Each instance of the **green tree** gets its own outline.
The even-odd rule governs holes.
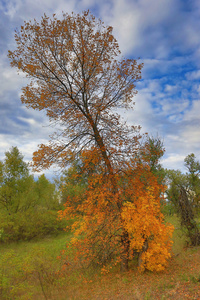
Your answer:
[[[56,185],[48,180],[44,174],[42,174],[42,175],[38,177],[38,179],[35,184],[35,187],[38,198],[38,205],[47,209],[58,209],[59,202],[58,199],[58,195],[56,191]]]
[[[179,170],[175,170],[165,169],[165,182],[167,186],[168,187],[166,191],[167,197],[167,201],[168,213],[171,214],[178,212],[178,203],[180,194],[180,190],[181,186],[182,186],[187,189],[188,187],[187,178],[188,177]]]
[[[165,151],[163,143],[159,137],[154,138],[156,137],[146,135],[145,140],[144,138],[143,144],[140,151],[139,152],[140,157],[142,163],[149,166],[152,173],[157,177],[158,181],[160,184],[164,184],[165,172],[160,162],[161,157],[163,156]]]
[[[36,182],[33,176],[29,174],[28,164],[23,160],[23,156],[19,151],[17,147],[13,147],[8,151],[6,152],[4,161],[0,162],[0,228],[3,234],[1,236],[1,241],[5,242],[8,241],[29,240],[35,237],[41,237],[49,234],[56,233],[61,230],[66,226],[65,222],[61,222],[57,220],[58,200],[55,184],[51,183],[44,175],[41,175]]]
[[[58,183],[59,189],[61,193],[61,203],[65,204],[67,200],[75,207],[78,208],[78,205],[81,204],[84,198],[84,195],[88,186],[88,181],[89,173],[91,173],[91,168],[86,170],[81,158],[79,158],[74,161],[71,165],[71,167],[64,171]]]
[[[18,148],[16,147],[12,147],[10,150],[5,152],[5,156],[4,169],[3,167],[4,173],[4,181],[7,182],[15,180],[16,181],[19,179],[29,176],[29,173],[28,164],[23,161],[23,155],[20,153]]]
[[[192,246],[200,245],[200,233],[196,217],[198,216],[199,206],[199,202],[197,201],[198,197],[197,190],[198,192],[198,177],[196,177],[198,173],[198,163],[194,161],[195,155],[188,155],[185,160],[185,164],[187,167],[190,173],[182,174],[178,169],[177,171],[173,170],[166,170],[166,175],[168,186],[167,192],[168,199],[173,205],[175,209],[180,218],[181,224],[186,230],[189,239]]]
[[[186,167],[188,171],[187,175],[188,183],[188,193],[190,193],[190,198],[193,203],[196,207],[196,208],[200,209],[200,162],[198,161],[193,153],[191,153],[184,159],[185,167]]]
[[[198,176],[200,173],[200,162],[198,161],[197,160],[194,154],[195,153],[192,153],[188,155],[184,160],[185,165],[191,175],[192,174]]]
[[[23,155],[19,151],[17,147],[12,147],[9,151],[5,152],[5,161],[1,162],[0,169],[0,175],[1,179],[0,184],[0,206],[8,211],[8,213],[16,213],[20,210],[21,211],[27,210],[27,209],[35,204],[34,184],[34,180],[33,176],[29,174],[28,164],[23,160]]]

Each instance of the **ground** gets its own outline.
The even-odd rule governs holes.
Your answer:
[[[3,300],[44,300],[111,300],[159,300],[163,299],[172,300],[200,300],[200,247],[186,247],[186,238],[185,234],[181,229],[177,217],[172,216],[169,220],[175,227],[173,238],[174,242],[171,259],[169,260],[167,270],[157,273],[147,272],[139,273],[134,262],[131,263],[129,272],[123,274],[119,272],[118,268],[105,275],[101,275],[90,270],[84,276],[78,270],[64,273],[60,278],[58,271],[62,266],[62,261],[58,259],[61,251],[69,241],[72,236],[70,232],[63,233],[57,236],[46,237],[45,239],[28,242],[22,242],[7,244],[0,244],[1,251],[0,262],[0,299]]]

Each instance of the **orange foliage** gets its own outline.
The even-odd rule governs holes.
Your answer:
[[[129,59],[117,60],[120,53],[118,44],[112,33],[112,27],[107,27],[88,12],[84,12],[83,15],[76,14],[69,15],[63,13],[63,20],[58,20],[54,14],[52,19],[44,15],[41,22],[25,22],[21,29],[15,36],[17,47],[16,51],[9,51],[8,55],[11,61],[11,65],[24,72],[32,81],[22,89],[21,101],[28,107],[39,110],[45,110],[54,127],[56,121],[65,128],[51,136],[51,142],[46,148],[42,144],[38,152],[34,152],[33,160],[36,170],[47,168],[52,164],[57,164],[64,168],[71,159],[69,152],[76,154],[82,149],[98,144],[101,149],[101,154],[110,172],[111,168],[107,154],[108,150],[113,155],[117,155],[115,145],[119,146],[132,145],[132,151],[137,138],[139,126],[129,128],[121,122],[119,115],[112,112],[118,108],[128,108],[132,106],[132,98],[136,93],[135,84],[141,77],[142,64],[138,64],[136,60]]]
[[[164,217],[160,209],[160,203],[165,187],[157,182],[156,178],[153,174],[148,166],[141,164],[137,164],[136,160],[126,165],[126,172],[115,174],[115,179],[118,183],[118,191],[113,194],[112,183],[112,179],[103,172],[98,161],[97,151],[94,148],[93,151],[84,151],[82,158],[85,170],[89,170],[89,168],[99,166],[94,171],[89,178],[89,184],[83,202],[79,205],[78,209],[71,205],[70,199],[65,203],[66,209],[60,212],[60,218],[66,218],[78,217],[72,227],[74,234],[71,243],[74,247],[77,257],[85,266],[89,264],[100,265],[103,273],[108,271],[110,267],[121,261],[121,255],[123,251],[123,245],[121,241],[122,234],[125,230],[128,234],[128,241],[129,245],[128,260],[132,259],[139,254],[140,260],[139,270],[142,271],[146,269],[153,271],[161,271],[166,267],[167,262],[171,255],[170,252],[172,243],[171,238],[173,230],[173,226],[164,223]],[[144,251],[144,244],[148,245]]]
[[[134,251],[141,252],[141,263],[139,267],[142,272],[145,268],[152,271],[156,270],[157,271],[163,270],[166,267],[168,258],[171,256],[170,252],[172,243],[170,239],[172,235],[173,231],[173,227],[169,224],[164,224],[164,217],[160,210],[160,199],[155,197],[155,187],[150,187],[145,191],[141,191],[139,187],[138,197],[133,202],[129,202],[124,203],[124,207],[122,211],[122,216],[124,221],[125,227],[129,234],[130,242],[130,250]],[[147,249],[145,249],[145,243]]]
[[[67,201],[65,211],[60,213],[60,217],[77,218],[73,226],[75,235],[72,242],[75,247],[81,261],[100,264],[104,272],[106,262],[115,263],[121,261],[122,270],[128,270],[128,261],[133,255],[135,251],[140,251],[147,239],[149,249],[143,253],[141,268],[147,268],[151,270],[159,270],[163,268],[169,255],[169,239],[171,228],[164,225],[159,203],[162,186],[159,186],[149,167],[148,150],[146,160],[141,161],[138,156],[140,136],[139,132],[140,126],[128,126],[116,111],[120,109],[128,109],[133,107],[133,97],[136,93],[135,84],[141,77],[141,70],[143,66],[133,59],[119,59],[120,52],[118,44],[112,33],[112,27],[107,27],[88,12],[81,14],[63,14],[62,20],[58,20],[54,14],[52,20],[44,14],[40,23],[36,21],[25,22],[20,31],[15,34],[17,46],[16,51],[8,51],[12,66],[25,73],[31,80],[30,84],[23,88],[21,99],[26,106],[39,110],[45,110],[52,126],[58,123],[62,129],[53,134],[48,145],[40,145],[39,150],[33,153],[33,165],[37,171],[55,164],[63,168],[80,154],[84,164],[84,168],[88,173],[88,186],[85,196],[79,205],[72,205],[71,201]]]

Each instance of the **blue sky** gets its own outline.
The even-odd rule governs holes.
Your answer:
[[[135,111],[128,111],[125,116],[130,124],[142,125],[142,132],[147,132],[151,135],[158,136],[163,140],[166,151],[162,161],[163,166],[167,168],[179,169],[185,172],[183,160],[186,156],[193,152],[200,161],[200,17],[200,0],[103,0],[99,1],[91,0],[0,0],[0,159],[4,159],[4,153],[12,146],[17,146],[24,155],[25,161],[31,161],[32,154],[37,148],[38,144],[47,142],[52,130],[48,125],[48,120],[43,113],[28,109],[20,102],[21,88],[26,85],[27,80],[22,74],[18,75],[16,70],[10,67],[6,52],[15,48],[14,30],[22,25],[24,20],[35,19],[39,20],[44,13],[50,16],[54,13],[61,17],[62,11],[70,13],[73,11],[79,13],[88,9],[96,16],[100,18],[108,25],[113,26],[114,35],[117,39],[123,56],[130,58],[139,58],[144,64],[142,79],[137,85],[138,95],[134,98],[135,104]],[[44,173],[51,179],[54,169],[52,168]]]

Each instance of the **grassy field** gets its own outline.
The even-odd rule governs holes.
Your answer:
[[[168,221],[175,225],[173,252],[168,268],[164,272],[156,273],[146,272],[143,274],[138,273],[137,268],[132,268],[127,274],[120,274],[118,269],[114,270],[110,273],[104,276],[97,273],[93,273],[89,272],[85,274],[72,269],[67,270],[67,265],[63,275],[58,271],[62,269],[62,261],[58,259],[61,250],[65,249],[65,245],[71,236],[71,233],[63,233],[56,237],[47,237],[42,240],[27,242],[12,243],[7,245],[1,244],[0,261],[0,300],[9,299],[9,300],[18,299],[22,300],[29,299],[38,300],[43,299],[54,300],[75,299],[79,300],[84,299],[101,299],[108,300],[122,299],[126,300],[169,299],[190,299],[200,300],[200,247],[190,248],[185,248],[186,237],[181,230],[177,218],[171,216]]]

